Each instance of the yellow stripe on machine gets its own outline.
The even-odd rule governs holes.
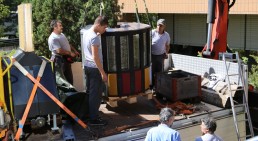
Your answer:
[[[117,83],[117,74],[108,74],[108,96],[118,96]]]
[[[145,90],[149,88],[150,82],[150,67],[149,67],[144,70],[145,78]]]

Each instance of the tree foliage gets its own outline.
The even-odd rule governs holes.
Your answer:
[[[9,6],[2,5],[4,0],[0,0],[0,20],[2,16],[8,16],[7,13],[11,11],[7,8],[10,8],[12,12],[17,10],[17,6],[22,3],[32,3],[33,29],[33,33],[35,50],[36,54],[45,56],[50,58],[50,52],[48,49],[48,38],[51,33],[50,24],[51,20],[56,19],[61,20],[64,28],[63,32],[67,37],[69,41],[75,48],[80,49],[80,29],[89,24],[93,24],[95,19],[100,13],[100,8],[103,8],[102,14],[107,16],[109,19],[109,26],[114,27],[117,23],[120,12],[120,8],[121,8],[118,4],[118,0],[8,0],[8,2],[3,3]]]
[[[4,0],[3,4],[4,2],[4,5],[8,6],[10,11],[17,11],[17,6],[24,0]]]
[[[47,56],[48,57],[50,56],[50,52],[48,49],[48,38],[51,33],[50,23],[53,19],[57,19],[62,21],[63,27],[64,27],[63,32],[67,37],[71,45],[72,44],[77,49],[80,44],[80,33],[79,35],[80,27],[79,20],[80,16],[80,12],[83,4],[81,0],[46,0],[42,1],[36,0],[27,0],[23,2],[28,2],[32,3],[33,19],[33,30],[34,38],[35,52],[39,55]]]
[[[248,76],[249,80],[249,84],[253,85],[257,90],[258,88],[258,56],[256,55],[250,55],[250,57],[252,57],[255,61],[255,63],[252,63],[251,67],[251,71],[250,69]]]
[[[28,2],[32,3],[33,21],[33,30],[34,38],[35,52],[39,55],[43,55],[49,57],[51,52],[48,49],[48,44],[47,40],[52,31],[51,30],[49,25],[52,19],[57,19],[61,20],[64,28],[63,32],[67,37],[69,41],[75,48],[80,49],[80,32],[81,28],[88,24],[92,24],[97,16],[100,14],[100,8],[101,0],[42,0],[44,1],[38,0],[25,0],[22,2]],[[103,1],[104,8],[103,13],[109,17],[109,21],[111,26],[116,24],[117,20],[117,17],[120,13],[120,8],[117,0],[107,0]]]
[[[118,19],[121,15],[121,11],[120,10],[122,7],[118,5],[118,0],[89,0],[84,4],[84,8],[82,12],[81,21],[83,26],[91,24],[95,23],[94,22],[95,18],[101,14],[101,8],[103,9],[102,11],[102,15],[104,15],[108,17],[109,19],[109,26],[111,27],[115,27],[117,23]]]
[[[4,0],[0,0],[0,38],[3,34],[4,30],[4,17],[5,19],[8,15],[9,16],[10,13],[9,6],[8,6],[4,4]]]
[[[4,0],[0,0],[0,19],[2,19],[8,16],[10,12],[9,7],[10,6],[4,5]]]
[[[141,13],[140,15],[139,13],[139,18],[141,23],[149,24],[149,25],[153,27],[151,28],[156,28],[157,24],[158,16],[159,15],[155,13]],[[146,15],[148,14],[148,16]],[[148,18],[149,16],[149,20]],[[135,20],[136,22],[136,19]]]

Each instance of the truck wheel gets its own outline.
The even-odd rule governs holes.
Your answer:
[[[10,130],[9,129],[6,133],[6,134],[2,141],[14,141],[14,135],[12,131]]]

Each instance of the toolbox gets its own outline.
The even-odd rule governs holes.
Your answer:
[[[156,93],[157,93],[163,96],[172,101],[176,101],[186,99],[197,97],[201,97],[201,76],[183,71],[181,70],[170,70],[172,71],[158,73],[156,77]]]

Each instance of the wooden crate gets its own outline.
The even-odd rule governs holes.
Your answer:
[[[138,102],[137,101],[137,97],[139,97],[139,96],[147,98],[148,100],[152,99],[153,93],[154,92],[150,90],[146,90],[148,91],[145,91],[145,93],[140,93],[136,95],[129,96],[117,97],[106,97],[106,101],[108,105],[112,107],[116,107],[118,106],[117,103],[119,101],[125,101],[130,104]]]

